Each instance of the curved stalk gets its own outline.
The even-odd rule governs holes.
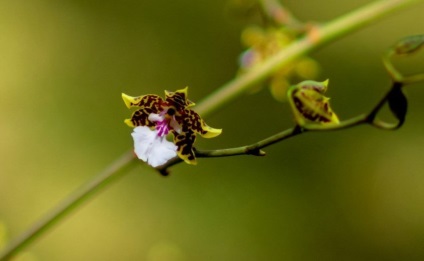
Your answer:
[[[105,169],[88,182],[75,191],[67,198],[60,203],[57,207],[53,209],[35,223],[27,230],[8,245],[3,251],[0,256],[0,260],[9,260],[14,255],[44,233],[55,224],[64,218],[73,210],[89,199],[93,195],[107,185],[112,183],[128,171],[137,161],[133,160],[135,158],[132,151],[124,154]]]

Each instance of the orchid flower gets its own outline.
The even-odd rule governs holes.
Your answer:
[[[252,26],[245,29],[242,34],[242,42],[248,49],[243,52],[239,60],[240,68],[240,72],[247,72],[251,70],[255,70],[256,66],[261,64],[292,44],[299,36],[300,32],[284,27],[270,27],[264,28]],[[299,59],[289,64],[274,71],[269,77],[269,86],[271,93],[276,100],[281,101],[286,101],[286,93],[291,84],[289,83],[294,79],[314,79],[319,73],[319,64],[311,58],[304,56]],[[254,86],[253,91],[259,90],[261,86]]]
[[[153,166],[151,163],[154,162],[156,166],[165,164],[171,157],[173,148],[171,145],[175,146],[175,156],[177,155],[188,164],[196,165],[196,159],[193,147],[196,138],[196,134],[200,134],[202,137],[211,138],[218,136],[223,130],[209,127],[201,118],[197,113],[189,108],[196,105],[187,98],[188,87],[174,92],[165,91],[165,99],[153,94],[135,97],[132,97],[123,93],[122,97],[125,103],[128,108],[135,107],[139,108],[132,115],[130,119],[126,119],[125,122],[128,126],[135,128],[133,135],[135,146],[135,152],[139,158]],[[166,140],[167,134],[173,134],[173,144]],[[141,129],[137,129],[138,125],[148,127]]]

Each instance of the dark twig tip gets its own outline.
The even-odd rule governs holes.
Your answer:
[[[168,168],[164,168],[162,169],[158,169],[158,170],[161,176],[162,175],[164,177],[165,177],[169,176],[170,172]]]
[[[259,152],[258,156],[266,156],[266,152],[262,150],[259,150]]]
[[[247,147],[245,153],[248,155],[261,156],[265,156],[266,154],[266,152],[258,148]]]

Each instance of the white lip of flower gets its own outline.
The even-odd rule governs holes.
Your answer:
[[[159,136],[157,130],[152,130],[148,127],[144,126],[139,126],[134,128],[132,135],[134,142],[134,151],[138,158],[146,162],[153,167],[156,167],[164,164],[172,158],[177,157],[177,146],[171,142],[167,141],[165,136]]]

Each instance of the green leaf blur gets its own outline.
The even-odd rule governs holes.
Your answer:
[[[267,148],[267,156],[200,159],[196,167],[181,164],[173,168],[170,177],[165,178],[143,165],[94,198],[28,248],[25,257],[32,260],[326,260],[423,260],[424,218],[423,129],[424,93],[422,85],[407,88],[409,100],[408,119],[398,132],[384,132],[365,126],[338,132],[310,133]],[[0,158],[0,212],[1,240],[8,240],[24,230],[61,200],[132,146],[130,131],[122,122],[128,113],[119,97],[120,93],[155,93],[190,86],[190,97],[197,102],[234,76],[237,70],[237,58],[242,51],[240,34],[246,24],[224,12],[228,1],[141,1],[81,0],[47,1],[2,0],[0,4],[0,107],[2,111]],[[330,77],[332,86],[327,93],[332,99],[332,107],[341,119],[369,110],[390,86],[387,74],[381,63],[381,56],[393,42],[407,35],[422,33],[422,13],[424,5],[420,3],[316,51],[311,57],[320,63],[322,80]],[[206,119],[209,125],[222,127],[224,131],[219,139],[197,141],[198,148],[213,149],[248,144],[292,126],[294,122],[289,106],[275,101],[269,92],[264,90],[252,95],[246,95]],[[282,2],[303,21],[327,21],[371,1],[366,0],[332,1],[287,0]],[[409,62],[407,68],[423,68],[422,59]]]

